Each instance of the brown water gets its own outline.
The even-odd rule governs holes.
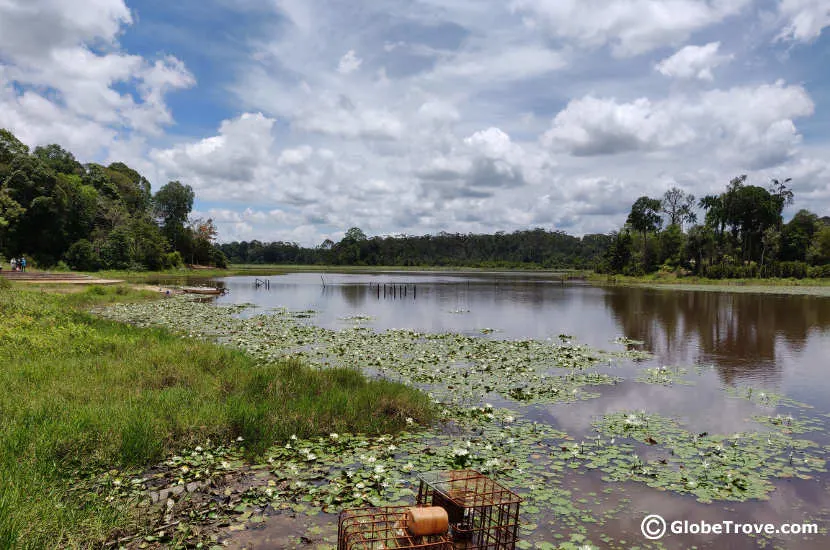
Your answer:
[[[730,433],[747,429],[747,419],[760,411],[751,401],[729,398],[723,390],[730,386],[750,386],[776,392],[814,407],[810,412],[827,423],[830,401],[830,297],[718,292],[701,292],[629,287],[598,287],[582,284],[566,284],[534,274],[457,274],[397,273],[369,274],[299,273],[270,278],[270,289],[255,288],[253,277],[231,277],[220,282],[231,291],[218,303],[253,303],[252,314],[278,307],[315,311],[314,324],[329,328],[347,328],[355,323],[347,317],[371,316],[366,325],[376,329],[409,328],[427,332],[458,332],[488,338],[555,338],[564,333],[596,348],[611,349],[613,339],[622,336],[645,342],[643,348],[655,354],[651,364],[690,367],[695,385],[665,387],[634,382],[638,365],[625,365],[613,373],[626,379],[618,385],[599,388],[600,398],[572,404],[523,407],[523,413],[579,437],[590,432],[591,421],[601,414],[622,410],[642,409],[679,418],[693,430],[714,433]],[[825,533],[810,537],[790,536],[777,538],[774,543],[785,548],[827,548],[830,513],[830,477],[825,475],[809,480],[779,481],[769,500],[761,502],[701,504],[692,497],[657,491],[636,483],[613,485],[620,489],[594,508],[612,507],[615,499],[629,499],[625,509],[600,529],[620,546],[645,546],[639,523],[648,513],[661,513],[667,520],[765,522],[774,523],[816,521]],[[747,536],[670,536],[661,541],[664,547],[756,548],[758,542]],[[569,474],[565,479],[577,495],[601,494],[608,484],[591,472]],[[552,539],[557,531],[555,517],[539,528]],[[808,435],[822,445],[828,445],[827,431]],[[494,333],[481,335],[482,328],[496,329]],[[257,547],[255,536],[249,546]]]

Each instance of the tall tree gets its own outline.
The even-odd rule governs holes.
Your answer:
[[[683,223],[695,223],[697,218],[694,211],[695,203],[695,198],[693,194],[688,194],[676,187],[672,187],[664,195],[662,202],[662,212],[668,216],[669,220],[669,225],[677,225],[682,229]]]
[[[81,175],[83,172],[83,166],[77,161],[72,153],[64,149],[59,144],[51,144],[44,146],[37,146],[32,154],[39,159],[45,165],[57,173]]]
[[[646,196],[642,196],[636,200],[627,219],[627,223],[635,230],[643,234],[644,242],[646,239],[647,233],[657,231],[662,225],[662,219],[660,215],[662,204],[659,199],[653,199]]]
[[[192,209],[195,195],[191,186],[182,184],[178,181],[171,181],[160,189],[154,196],[153,201],[154,210],[156,217],[161,223],[164,232],[173,244],[174,248],[179,249],[178,245],[185,239],[185,224]]]

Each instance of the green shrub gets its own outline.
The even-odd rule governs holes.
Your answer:
[[[70,268],[82,271],[97,271],[100,267],[100,259],[91,242],[85,239],[80,239],[71,245],[65,254],[63,258]]]

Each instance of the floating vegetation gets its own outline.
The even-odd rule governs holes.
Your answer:
[[[619,360],[640,357],[643,353],[630,351],[604,353],[567,340],[557,343],[534,340],[505,340],[485,339],[452,333],[428,334],[410,330],[391,330],[378,333],[365,328],[355,327],[334,331],[296,322],[297,314],[286,310],[277,310],[270,314],[238,319],[239,308],[218,306],[171,299],[165,301],[113,307],[104,312],[105,316],[143,326],[161,325],[189,336],[209,338],[241,348],[263,360],[270,361],[289,356],[303,358],[317,364],[368,368],[412,384],[426,386],[440,402],[462,404],[482,401],[484,396],[492,392],[523,402],[546,403],[569,402],[598,396],[583,389],[589,386],[615,384],[618,378],[587,370]]]
[[[683,378],[688,374],[688,370],[680,367],[672,367],[663,366],[657,367],[644,368],[635,381],[650,384],[670,386],[675,384],[684,385],[694,385],[694,382]]]
[[[773,408],[780,406],[795,408],[807,409],[812,408],[810,405],[793,400],[781,394],[762,389],[754,388],[750,386],[729,386],[725,388],[726,393],[729,397],[744,399],[761,406]]]
[[[339,317],[338,319],[342,321],[351,321],[357,323],[374,321],[376,319],[372,316],[368,315],[350,315],[352,316]]]
[[[581,447],[579,455],[587,458],[586,467],[602,470],[609,481],[639,481],[658,489],[693,494],[701,501],[766,499],[773,489],[772,480],[776,478],[793,478],[810,479],[814,473],[826,471],[823,453],[815,442],[793,439],[783,430],[766,433],[753,432],[724,435],[694,434],[682,428],[675,420],[642,412],[619,412],[604,416],[593,424],[598,436],[593,445]],[[655,447],[645,453],[646,447]],[[655,458],[643,458],[647,455]]]
[[[579,441],[545,423],[531,422],[518,413],[527,405],[565,404],[600,396],[597,388],[613,386],[623,379],[602,371],[618,362],[650,358],[650,354],[633,348],[643,343],[624,338],[615,341],[627,349],[609,354],[578,344],[568,334],[545,341],[528,339],[502,340],[451,333],[431,334],[410,330],[375,331],[358,326],[333,331],[300,322],[303,317],[285,309],[246,318],[240,317],[241,308],[195,303],[176,298],[163,301],[111,307],[102,313],[107,317],[143,326],[163,326],[189,337],[209,338],[244,350],[265,362],[293,356],[320,366],[348,366],[424,388],[442,408],[440,425],[424,429],[412,423],[413,433],[370,438],[359,434],[334,433],[311,439],[292,438],[266,451],[263,463],[247,467],[256,475],[221,513],[210,507],[207,514],[238,514],[236,521],[254,521],[267,509],[309,514],[352,506],[413,502],[415,473],[439,469],[476,468],[516,489],[525,500],[522,510],[522,547],[543,549],[593,547],[587,535],[631,506],[624,497],[610,505],[605,496],[582,492],[569,476],[589,474],[610,483],[637,482],[659,490],[692,495],[701,502],[767,499],[778,478],[808,479],[825,469],[826,448],[793,436],[824,429],[822,421],[775,413],[752,416],[760,430],[721,436],[690,432],[674,419],[641,411],[616,411],[594,419],[594,434]],[[643,368],[636,381],[670,386],[689,384],[687,369],[676,367]],[[780,395],[746,388],[729,388],[726,393],[766,408],[801,405]],[[209,465],[196,467],[201,479],[223,471],[226,462],[236,468],[237,451],[225,453]],[[192,464],[168,463],[177,484],[195,482]],[[533,539],[543,522],[555,526],[556,544]],[[490,398],[499,399],[500,409],[484,403]],[[603,536],[599,540],[607,546],[615,541]]]

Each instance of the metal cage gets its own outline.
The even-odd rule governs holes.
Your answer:
[[[338,550],[386,550],[390,549],[413,550],[453,550],[453,545],[448,535],[437,535],[417,537],[410,535],[407,529],[407,512],[411,506],[387,506],[345,510],[340,513],[338,525]]]
[[[450,526],[452,540],[456,548],[462,548],[466,550],[514,550],[518,539],[520,496],[475,470],[429,472],[421,475],[417,502],[418,506],[441,506],[447,510]]]

